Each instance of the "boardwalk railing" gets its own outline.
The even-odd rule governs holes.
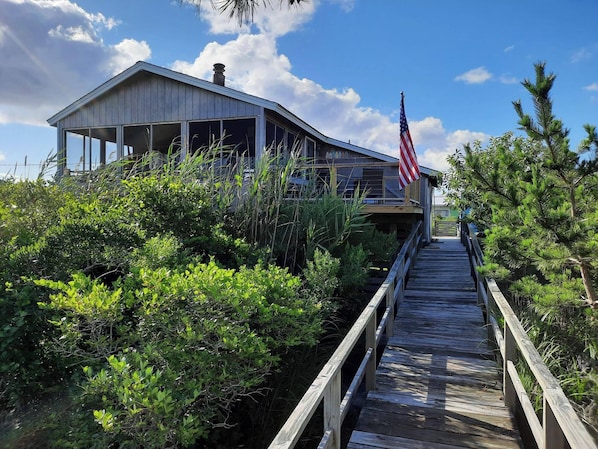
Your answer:
[[[594,449],[598,447],[572,407],[562,390],[557,380],[550,372],[501,291],[494,280],[483,276],[476,269],[483,265],[483,254],[476,236],[467,226],[462,226],[461,238],[470,256],[472,272],[476,282],[479,304],[485,308],[490,339],[495,341],[503,362],[503,385],[505,404],[528,426],[539,449]],[[520,357],[525,361],[542,391],[543,397],[542,422],[537,416],[531,401],[520,379],[516,364]],[[503,325],[498,324],[501,316]]]
[[[339,449],[341,442],[341,427],[353,398],[360,385],[365,382],[366,392],[375,388],[376,360],[376,348],[383,334],[392,335],[396,307],[402,300],[407,276],[421,243],[422,235],[422,226],[419,222],[414,227],[391,268],[386,279],[367,305],[334,353],[319,373],[270,445],[268,449],[293,449],[319,406],[323,402],[323,436],[318,447],[320,449],[332,448]],[[363,335],[365,335],[365,346],[362,361],[345,394],[341,396],[341,371],[347,359]],[[378,324],[377,310],[385,300],[385,310]]]

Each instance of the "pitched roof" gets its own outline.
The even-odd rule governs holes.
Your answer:
[[[85,105],[93,101],[108,91],[140,72],[148,72],[221,95],[252,104],[275,112],[294,123],[305,131],[328,144],[371,157],[387,162],[398,162],[398,159],[389,155],[331,138],[323,134],[276,102],[271,101],[230,88],[162,67],[143,61],[139,61],[132,66],[102,84],[57,113],[48,119],[48,123],[52,126],[57,126],[58,122]],[[435,176],[434,170],[422,168],[427,175]]]

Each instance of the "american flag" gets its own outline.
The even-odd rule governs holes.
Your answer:
[[[415,150],[411,138],[404,110],[404,97],[401,91],[400,131],[399,164],[399,187],[402,189],[412,182],[420,178],[420,171]]]

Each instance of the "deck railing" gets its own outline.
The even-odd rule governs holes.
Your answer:
[[[270,445],[268,449],[289,449],[294,448],[320,404],[323,402],[323,436],[318,447],[320,449],[334,448],[339,449],[341,444],[341,427],[354,397],[360,385],[364,382],[366,391],[374,389],[376,384],[376,353],[378,344],[385,333],[388,338],[392,335],[395,314],[397,306],[402,300],[407,277],[422,241],[422,224],[417,223],[404,243],[385,280],[367,305],[334,353],[321,370]],[[344,396],[341,395],[341,378],[343,366],[363,335],[365,335],[365,346],[361,363]],[[385,311],[378,321],[378,308],[385,301]]]
[[[462,226],[461,238],[470,256],[472,274],[476,281],[478,296],[478,303],[485,308],[489,338],[495,342],[503,363],[503,386],[505,402],[529,429],[536,444],[539,449],[598,449],[596,443],[578,416],[563,392],[556,378],[552,375],[534,346],[505,297],[494,280],[483,276],[478,272],[478,267],[483,266],[483,255],[478,239],[468,226]],[[522,357],[543,392],[542,421],[538,417],[529,396],[522,383],[516,364]]]

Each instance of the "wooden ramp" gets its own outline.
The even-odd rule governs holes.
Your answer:
[[[389,339],[377,370],[377,388],[369,393],[347,447],[351,449],[383,448],[426,449],[485,448],[521,448],[521,442],[511,416],[502,400],[501,381],[498,367],[487,344],[487,335],[481,310],[476,303],[475,285],[470,273],[467,253],[458,238],[441,238],[420,251],[405,292],[405,298],[398,311],[393,337]]]

